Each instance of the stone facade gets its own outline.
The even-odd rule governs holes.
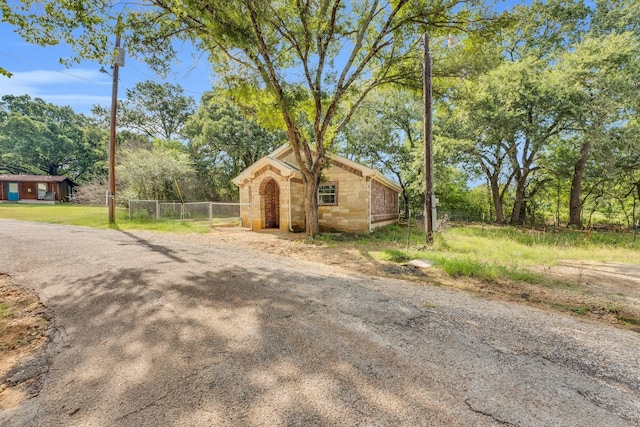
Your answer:
[[[373,179],[371,189],[371,207],[372,211],[371,218],[372,223],[389,223],[389,221],[396,222],[398,217],[398,212],[399,208],[398,203],[398,192],[382,184]]]
[[[323,184],[335,192],[335,196],[320,201],[318,209],[320,231],[338,231],[354,233],[367,233],[376,227],[396,222],[398,217],[398,186],[373,170],[337,156],[331,156],[327,166],[322,172]],[[281,230],[303,231],[305,227],[304,200],[304,185],[291,148],[283,146],[270,155],[258,161],[234,180],[240,189],[241,214],[243,225],[255,230],[276,227]],[[274,212],[278,212],[279,220],[274,221],[272,217]],[[273,199],[277,194],[277,200]]]

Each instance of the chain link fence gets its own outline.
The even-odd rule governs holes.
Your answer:
[[[208,222],[210,226],[229,226],[250,227],[252,219],[251,209],[251,205],[247,203],[203,202],[190,202],[186,203],[161,201],[155,200],[129,200],[129,220],[154,220],[158,221],[165,220],[188,221]],[[249,219],[248,224],[242,224],[241,213],[242,206],[249,210]]]

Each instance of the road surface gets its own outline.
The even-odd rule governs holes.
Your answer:
[[[41,393],[14,410],[0,412],[1,426],[150,426],[407,425],[627,426],[640,424],[640,334],[586,322],[569,316],[482,299],[460,292],[390,279],[356,275],[336,267],[267,254],[213,238],[111,230],[0,220],[0,271],[11,275],[13,282],[36,290],[53,316],[54,339],[38,360],[45,365]]]

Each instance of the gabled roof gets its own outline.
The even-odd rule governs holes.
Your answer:
[[[288,144],[284,144],[246,169],[237,177],[232,180],[238,186],[247,179],[255,177],[255,172],[259,170],[267,164],[271,164],[281,170],[289,170],[297,176],[301,175],[297,166],[278,159],[281,157],[286,157],[293,148]],[[401,187],[378,171],[335,154],[326,153],[326,157],[335,165],[353,171],[359,171],[358,175],[374,179],[398,192],[401,192]],[[290,176],[290,174],[282,174],[285,176]]]
[[[68,180],[73,183],[70,179],[65,176],[54,176],[46,175],[48,176],[36,175],[0,175],[0,181],[21,182],[62,182]]]
[[[255,177],[264,167],[272,167],[279,171],[279,174],[285,177],[295,176],[296,177],[301,177],[301,173],[297,168],[282,161],[272,156],[272,153],[260,159],[246,169],[238,176],[232,179],[232,182],[237,185],[241,185],[242,183]]]

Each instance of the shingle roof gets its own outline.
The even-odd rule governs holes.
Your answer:
[[[0,175],[0,181],[23,182],[62,182],[70,179],[65,176],[52,176],[30,175]]]

